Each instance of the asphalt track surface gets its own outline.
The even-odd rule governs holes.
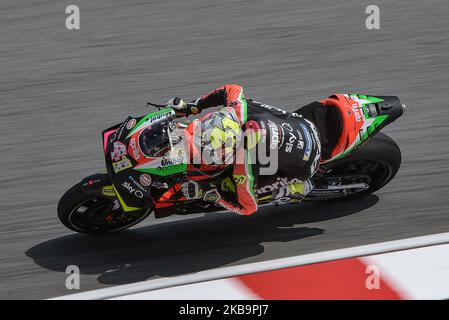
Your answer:
[[[448,167],[449,73],[448,1],[315,1],[91,1],[19,1],[0,1],[0,215],[0,298],[45,298],[72,293],[65,288],[66,265],[78,265],[81,271],[81,291],[154,278],[179,275],[219,267],[449,231]],[[292,110],[301,105],[337,92],[397,95],[408,105],[407,113],[384,131],[395,139],[402,148],[403,164],[395,179],[376,194],[359,201],[329,205],[317,203],[262,210],[250,218],[226,213],[167,218],[156,221],[149,219],[129,231],[106,237],[79,235],[64,228],[56,218],[56,205],[63,192],[82,178],[103,168],[100,131],[132,114],[146,113],[145,101],[163,102],[175,95],[193,98],[226,83],[238,83],[244,86],[249,97]],[[81,9],[81,30],[65,30],[65,6],[76,3]],[[370,4],[379,5],[381,12],[381,30],[365,29],[365,7]]]

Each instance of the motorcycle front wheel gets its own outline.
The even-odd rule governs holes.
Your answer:
[[[97,196],[84,193],[80,188],[79,183],[65,192],[58,204],[57,211],[59,219],[63,225],[72,230],[80,233],[93,234],[103,234],[115,232],[126,229],[140,222],[144,219],[152,212],[152,208],[147,208],[140,210],[127,213],[123,213],[119,205],[118,201],[115,197]]]

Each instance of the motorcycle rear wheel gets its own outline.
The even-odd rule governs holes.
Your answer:
[[[379,133],[372,138],[348,156],[339,160],[334,163],[323,165],[327,168],[332,169],[330,174],[325,177],[346,177],[350,176],[359,177],[361,181],[351,181],[354,183],[367,183],[370,187],[365,190],[347,194],[346,196],[330,199],[328,200],[351,200],[364,197],[377,191],[390,182],[395,176],[400,168],[402,156],[400,148],[394,140],[385,134]]]

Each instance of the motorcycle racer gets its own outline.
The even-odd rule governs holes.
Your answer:
[[[169,100],[167,106],[173,108],[179,117],[199,114],[202,110],[213,107],[221,107],[218,111],[212,112],[191,122],[186,129],[188,147],[192,158],[191,171],[192,181],[185,184],[184,188],[191,193],[191,197],[201,197],[208,202],[212,202],[241,215],[250,215],[257,211],[257,198],[270,192],[273,199],[288,195],[302,198],[313,188],[309,180],[317,170],[321,155],[321,146],[318,132],[314,124],[299,115],[246,98],[242,87],[234,84],[227,84],[189,103],[178,97]],[[235,191],[231,193],[225,192],[224,188],[212,188],[203,191],[195,182],[195,176],[213,176],[232,165],[232,175],[226,180],[228,186]],[[274,162],[275,170],[267,173]]]

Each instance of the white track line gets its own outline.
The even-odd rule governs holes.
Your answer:
[[[191,274],[173,277],[150,280],[112,287],[52,298],[59,300],[72,299],[76,300],[81,299],[108,299],[159,289],[182,285],[232,277],[240,275],[272,270],[327,261],[364,256],[434,245],[449,243],[449,233],[444,233],[412,238],[354,247],[285,258],[234,266],[213,269]]]

